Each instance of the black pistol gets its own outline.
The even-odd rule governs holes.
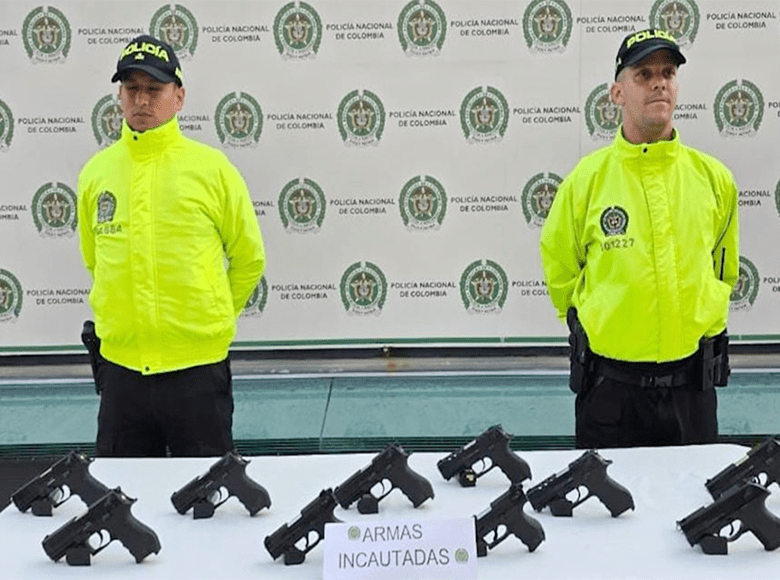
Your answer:
[[[770,495],[766,488],[754,482],[744,482],[733,487],[709,505],[700,508],[676,523],[686,537],[691,546],[700,545],[704,553],[724,555],[728,553],[728,543],[734,541],[746,532],[750,531],[757,537],[767,551],[771,551],[780,546],[780,519],[766,509],[765,500]],[[719,533],[727,526],[732,526],[737,519],[741,523],[729,536],[723,536]]]
[[[102,498],[90,505],[87,512],[79,517],[73,518],[54,532],[46,536],[42,542],[43,549],[54,562],[59,561],[64,555],[69,565],[90,565],[90,558],[102,550],[113,540],[118,540],[130,551],[138,564],[151,553],[158,553],[161,548],[157,534],[150,528],[136,519],[131,512],[131,506],[136,500],[128,497],[118,488],[109,490]],[[89,540],[94,536],[99,537],[101,542],[96,546]]]
[[[607,508],[614,518],[628,509],[634,509],[634,501],[629,491],[607,475],[607,467],[613,462],[604,458],[594,450],[589,450],[570,464],[567,469],[551,476],[527,491],[528,500],[537,512],[549,506],[553,516],[572,516],[572,510],[594,494]],[[573,502],[565,497],[569,492],[576,489],[579,497]],[[579,492],[579,487],[585,487],[589,493],[583,497]]]
[[[82,342],[87,349],[95,383],[95,391],[99,394],[101,390],[98,380],[98,371],[100,364],[103,359],[100,353],[100,347],[101,343],[100,338],[96,335],[94,322],[91,320],[84,321],[81,336]]]
[[[324,537],[325,523],[337,523],[341,521],[334,516],[333,511],[338,503],[331,488],[321,491],[318,497],[304,507],[296,519],[288,524],[284,524],[264,539],[264,546],[275,561],[280,556],[284,556],[284,565],[293,565],[302,563],[305,559],[306,554],[314,548]],[[306,545],[300,546],[296,545],[302,542]]]
[[[760,443],[751,448],[743,458],[728,466],[711,478],[706,481],[705,486],[715,500],[732,487],[746,481],[752,481],[768,487],[773,483],[780,482],[780,441],[770,437],[765,439]],[[761,475],[765,476],[762,483]]]
[[[12,499],[14,503],[21,512],[25,512],[32,507],[32,514],[39,516],[52,516],[52,508],[57,507],[69,499],[72,494],[78,495],[84,502],[88,506],[108,492],[109,488],[89,474],[89,464],[93,461],[82,453],[71,451],[57,461],[49,468],[25,484],[12,494]]]
[[[495,467],[499,467],[514,485],[532,477],[529,465],[509,448],[509,442],[512,436],[505,431],[500,425],[493,425],[478,437],[439,461],[436,466],[447,481],[457,474],[460,485],[464,487],[470,487],[476,485],[476,480]],[[482,470],[473,468],[476,463],[481,463]]]
[[[567,311],[567,325],[570,331],[568,339],[569,345],[570,372],[569,381],[570,390],[575,393],[579,393],[585,389],[593,369],[594,361],[594,357],[589,345],[589,340],[585,331],[579,320],[576,308],[570,307]]]
[[[487,555],[488,550],[499,544],[511,534],[520,539],[527,547],[530,552],[534,551],[545,538],[544,530],[539,522],[525,513],[523,509],[527,499],[523,491],[522,484],[512,484],[509,489],[490,504],[489,508],[475,518],[477,556],[482,557]]]
[[[193,519],[210,518],[216,509],[232,496],[237,497],[253,517],[261,509],[271,506],[271,500],[267,490],[246,475],[245,469],[249,461],[233,452],[228,452],[208,469],[206,473],[195,478],[171,495],[171,500],[176,510],[181,514],[185,514],[189,509],[193,507]]]
[[[433,487],[427,479],[409,467],[407,461],[409,455],[397,442],[389,445],[373,459],[370,465],[358,471],[352,476],[335,488],[334,494],[339,504],[346,509],[357,500],[359,514],[378,513],[378,503],[396,487],[403,492],[416,508],[426,500],[434,497]],[[381,484],[382,492],[380,496],[375,496],[370,492],[377,484]]]

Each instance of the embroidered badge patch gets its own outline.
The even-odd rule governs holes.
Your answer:
[[[116,207],[116,198],[110,191],[104,191],[98,196],[97,209],[98,214],[97,217],[97,222],[98,224],[109,222],[113,220]]]
[[[628,224],[628,214],[624,209],[618,206],[612,206],[605,209],[601,216],[600,221],[602,230],[606,236],[623,235],[626,233]]]

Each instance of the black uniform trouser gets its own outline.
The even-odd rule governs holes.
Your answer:
[[[718,434],[717,413],[717,397],[714,387],[703,390],[700,383],[670,387],[644,387],[596,375],[588,387],[577,395],[575,405],[576,445],[580,448],[597,448],[694,444],[715,442]]]
[[[231,372],[229,360],[160,374],[146,375],[101,359],[96,380],[100,388],[101,397],[99,410],[96,455],[106,457],[163,457],[169,454],[173,456],[221,456],[233,449],[232,430],[233,401]]]

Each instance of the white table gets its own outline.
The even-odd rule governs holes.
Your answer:
[[[51,562],[42,549],[41,540],[71,518],[87,510],[79,497],[72,497],[47,518],[19,512],[13,504],[0,513],[0,577],[9,579],[110,578],[212,579],[321,580],[323,544],[313,548],[302,565],[285,566],[281,559],[273,561],[263,545],[264,538],[283,524],[291,522],[323,488],[335,487],[371,461],[373,454],[323,456],[251,457],[246,473],[269,491],[273,504],[252,518],[235,497],[218,508],[213,518],[196,520],[176,513],[170,501],[171,494],[193,478],[207,471],[216,459],[96,459],[89,468],[92,475],[109,487],[120,486],[125,493],[138,499],[131,509],[135,517],[155,530],[163,548],[137,565],[129,552],[116,540],[94,557],[89,568]],[[729,545],[728,556],[707,555],[689,545],[675,522],[711,501],[704,485],[705,480],[746,454],[747,448],[734,445],[703,446],[598,450],[602,456],[613,461],[607,473],[631,492],[637,508],[613,519],[595,496],[577,507],[572,518],[556,518],[546,510],[538,514],[527,503],[526,512],[542,524],[547,539],[532,553],[513,535],[478,560],[479,579],[534,579],[694,579],[777,578],[780,552],[767,552],[750,532]],[[378,515],[360,515],[354,507],[334,510],[336,517],[346,522],[407,518],[448,518],[478,515],[508,487],[508,480],[497,468],[478,480],[475,488],[461,488],[455,480],[445,481],[435,467],[441,453],[412,453],[408,465],[432,482],[436,496],[415,510],[399,489],[380,502]],[[579,450],[520,452],[532,469],[533,479],[524,483],[525,489],[562,470],[583,452]],[[769,510],[780,515],[780,497],[774,484],[766,504]]]

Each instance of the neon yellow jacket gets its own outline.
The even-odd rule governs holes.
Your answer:
[[[584,157],[560,185],[541,233],[541,258],[549,293],[561,321],[570,305],[575,306],[594,352],[610,358],[628,361],[664,362],[681,359],[696,352],[700,337],[716,335],[726,327],[731,292],[737,278],[739,263],[737,189],[730,171],[715,158],[682,145],[676,130],[672,140],[634,146],[623,138],[621,127],[613,143]]]
[[[83,260],[94,281],[88,298],[95,314],[96,333],[101,339],[101,354],[110,361],[148,375],[222,361],[236,333],[236,320],[264,271],[265,253],[258,222],[243,178],[222,152],[182,136],[176,117],[159,127],[137,134],[124,121],[120,141],[91,157],[80,173],[78,187],[78,229]]]

